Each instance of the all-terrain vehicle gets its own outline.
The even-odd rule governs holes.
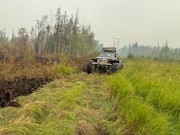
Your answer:
[[[112,73],[117,71],[123,68],[124,66],[124,65],[123,61],[118,59],[117,57],[116,48],[114,47],[104,47],[106,48],[102,48],[102,50],[99,56],[95,58],[92,59],[87,65],[87,72],[88,74],[94,72],[98,71],[102,73],[108,72],[106,73]]]

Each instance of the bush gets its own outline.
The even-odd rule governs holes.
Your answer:
[[[77,69],[69,66],[66,66],[62,64],[57,64],[53,66],[51,70],[53,70],[50,72],[53,72],[53,75],[54,73],[57,77],[60,73],[61,74],[65,76],[69,75],[73,73],[77,72]]]

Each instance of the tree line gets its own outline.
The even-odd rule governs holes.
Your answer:
[[[88,55],[94,52],[100,48],[102,47],[102,45],[99,41],[95,40],[95,36],[93,32],[91,30],[91,26],[89,25],[81,25],[79,21],[78,15],[78,11],[75,15],[68,16],[66,11],[62,12],[61,8],[58,8],[56,13],[54,17],[44,16],[39,20],[36,21],[36,25],[35,26],[31,28],[30,32],[25,28],[24,27],[20,28],[17,34],[16,35],[13,31],[12,33],[12,37],[8,38],[5,30],[0,30],[0,47],[7,46],[14,49],[14,50],[10,52],[14,52],[16,53],[12,55],[27,57],[26,56],[32,55],[32,54],[39,57],[42,57],[50,55],[58,55],[62,53],[67,54],[65,55],[76,57],[80,57]],[[51,23],[54,22],[56,23]]]
[[[160,45],[154,46],[150,46],[140,45],[136,42],[137,43],[130,44],[127,46],[122,47],[119,51],[120,55],[121,55],[125,57],[132,58],[145,57],[154,59],[163,60],[171,60],[180,61],[180,48],[170,48],[168,44],[168,42],[164,43],[161,47]]]

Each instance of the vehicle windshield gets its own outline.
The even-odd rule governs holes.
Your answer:
[[[115,53],[113,52],[101,52],[99,56],[102,57],[109,57],[114,58],[115,57]]]

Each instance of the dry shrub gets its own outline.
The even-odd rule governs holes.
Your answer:
[[[88,62],[92,59],[92,56],[87,56],[85,57],[73,58],[71,62],[71,64],[77,67],[78,69],[83,70],[86,66]]]
[[[88,121],[82,120],[80,122],[79,120],[77,127],[76,126],[76,131],[78,135],[96,135],[97,133],[96,129],[92,124],[87,122]]]

